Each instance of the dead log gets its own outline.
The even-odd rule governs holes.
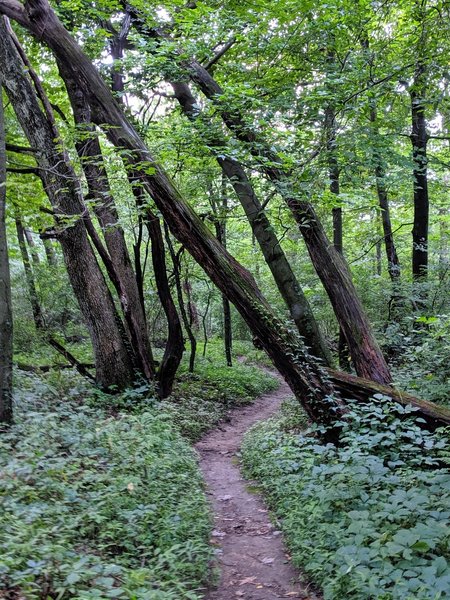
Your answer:
[[[406,392],[369,380],[344,372],[331,369],[326,369],[333,385],[340,395],[343,400],[350,399],[354,399],[364,403],[369,403],[371,397],[375,394],[382,394],[391,398],[403,406],[411,405],[417,409],[416,416],[424,419],[426,428],[433,431],[439,427],[450,426],[450,409],[436,404],[426,400],[420,399]]]

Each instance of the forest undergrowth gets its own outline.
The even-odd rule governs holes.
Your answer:
[[[412,408],[403,408],[381,395],[373,399],[373,404],[352,406],[345,422],[340,447],[319,442],[312,429],[308,429],[304,414],[294,401],[286,404],[278,417],[255,426],[246,436],[242,450],[242,459],[246,475],[255,480],[279,521],[295,565],[322,589],[326,600],[369,600],[435,600],[448,598],[450,593],[450,533],[448,527],[450,512],[450,484],[448,442],[448,431],[432,433],[422,430]]]
[[[196,374],[189,374],[184,365],[172,397],[162,402],[156,401],[151,389],[145,386],[113,396],[96,391],[72,372],[53,371],[42,375],[18,373],[15,403],[16,423],[0,439],[0,499],[2,506],[0,521],[0,596],[13,600],[116,598],[159,600],[196,599],[209,576],[212,551],[208,543],[211,526],[209,511],[195,457],[189,443],[220,421],[233,406],[247,403],[264,392],[277,386],[278,381],[254,367],[237,364],[232,369],[221,365],[213,345],[208,357],[199,359]]]

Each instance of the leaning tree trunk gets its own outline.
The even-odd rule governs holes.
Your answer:
[[[242,165],[236,159],[224,155],[224,149],[226,142],[219,129],[208,122],[209,127],[202,127],[201,131],[208,131],[207,142],[208,146],[214,154],[223,173],[229,180],[243,208],[253,232],[280,293],[300,334],[313,355],[323,360],[325,364],[330,365],[332,361],[330,353],[316,321],[308,301],[290,265],[265,211],[254,190],[253,186]],[[190,119],[195,121],[203,116],[188,84],[184,82],[175,82],[169,81],[173,87],[174,93],[185,115]]]
[[[13,327],[9,262],[5,220],[6,214],[6,163],[5,134],[2,89],[2,80],[0,76],[0,425],[9,425],[13,419],[12,394]]]
[[[132,126],[125,117],[95,68],[57,18],[46,0],[33,0],[24,5],[14,0],[0,0],[0,11],[9,15],[38,37],[44,37],[46,42],[58,56],[74,66],[74,74],[80,86],[88,96],[93,112],[93,119],[104,126],[110,141],[122,149],[128,149],[129,161],[142,168],[141,181],[153,198],[175,236],[180,240],[217,286],[233,302],[253,333],[257,336],[276,367],[284,377],[312,420],[331,427],[324,434],[327,439],[335,440],[339,432],[339,421],[345,413],[345,407],[321,367],[309,356],[300,340],[277,319],[251,276],[220,244],[177,191],[160,166],[156,163]],[[448,424],[450,411],[427,402],[427,410],[433,414],[439,422]]]
[[[93,208],[101,227],[109,254],[115,273],[118,285],[118,294],[132,344],[138,368],[147,380],[151,380],[154,375],[153,360],[144,310],[140,293],[125,240],[124,232],[119,222],[119,217],[111,191],[99,141],[91,120],[90,108],[82,92],[71,77],[68,70],[64,68],[64,64],[60,64],[59,68],[63,73],[76,124],[82,135],[76,146],[88,187],[89,194],[86,198],[93,202]]]
[[[207,70],[195,60],[180,58],[181,66],[185,68],[190,77],[198,86],[207,98],[216,104],[224,122],[237,139],[245,143],[250,152],[260,163],[261,168],[272,182],[290,209],[304,239],[313,264],[329,297],[339,324],[344,332],[352,359],[358,375],[383,383],[388,383],[392,380],[389,369],[375,337],[353,283],[349,269],[345,261],[331,244],[315,211],[310,202],[302,198],[294,188],[292,174],[284,168],[282,159],[272,148],[271,144],[248,125],[238,109],[230,107],[220,99],[224,96],[224,91]],[[147,28],[140,19],[139,11],[125,3],[136,24],[146,34],[158,39],[168,38],[161,30]]]
[[[122,150],[122,156],[132,170],[138,169],[141,182],[152,197],[174,235],[178,238],[217,286],[235,305],[254,334],[258,337],[277,368],[289,384],[313,420],[331,426],[327,436],[334,439],[337,435],[336,422],[345,410],[340,400],[333,395],[333,389],[322,369],[308,353],[300,340],[279,321],[257,287],[252,277],[221,245],[182,197],[162,169],[155,161],[131,124],[126,118],[107,87],[95,68],[60,22],[46,0],[34,0],[23,5],[4,1],[0,0],[0,11],[5,11],[49,45],[59,60],[65,63],[90,103],[93,121],[104,127],[108,137],[113,144]]]
[[[41,109],[31,83],[27,77],[20,58],[5,22],[2,18],[0,24],[0,69],[3,79],[3,85],[31,146],[37,150],[35,155],[45,190],[53,206],[58,234],[71,284],[90,333],[94,350],[97,382],[103,387],[117,386],[123,388],[130,384],[134,377],[131,361],[124,343],[122,326],[109,291],[88,239],[82,219],[84,210],[80,186],[75,173],[65,156],[59,149],[56,141],[59,137]]]

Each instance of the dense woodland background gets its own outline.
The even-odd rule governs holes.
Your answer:
[[[189,439],[196,439],[234,403],[247,400],[274,384],[257,370],[239,364],[238,357],[265,362],[262,349],[290,385],[322,443],[341,441],[326,460],[343,465],[360,452],[362,465],[380,441],[380,465],[405,465],[405,477],[396,483],[380,474],[381,497],[391,484],[416,491],[407,511],[425,494],[430,509],[447,484],[429,466],[443,466],[446,445],[436,427],[449,424],[450,378],[450,111],[449,68],[450,4],[444,0],[325,2],[308,0],[163,2],[78,1],[1,0],[0,49],[0,185],[0,419],[4,425],[5,456],[9,455],[22,434],[34,449],[41,426],[52,439],[50,423],[75,419],[74,431],[89,431],[93,421],[125,413],[130,421],[105,422],[115,440],[123,440],[123,429],[136,432],[141,417],[173,445],[186,443],[166,425],[171,420]],[[383,598],[445,598],[450,585],[442,523],[447,513],[431,516],[441,523],[437,530],[408,538],[418,557],[416,567],[395,564],[388,575],[368,573],[351,583],[342,565],[321,554],[307,572],[321,586],[329,582],[328,597]],[[279,462],[263,453],[292,445],[312,469],[325,457],[314,446],[283,438],[307,423],[293,403],[279,424],[252,434],[244,458],[249,473],[260,481],[276,506],[281,493],[282,517],[290,493],[294,504],[301,492],[275,480]],[[11,564],[0,573],[6,589],[21,589],[32,580],[26,598],[105,597],[75,594],[70,586],[80,581],[91,591],[93,574],[71,579],[65,570],[58,585],[44,574],[13,570],[12,563],[29,558],[23,540],[11,554]],[[208,549],[202,546],[199,573],[169,574],[160,594],[145,596],[135,581],[127,598],[194,598],[208,561]],[[292,539],[303,569],[311,542],[306,527],[290,523]],[[439,453],[414,464],[416,449]],[[201,541],[207,534],[207,516],[197,517]],[[397,543],[395,530],[386,533],[385,543]],[[410,419],[408,403],[413,402],[419,420]],[[358,554],[363,541],[346,541]],[[412,482],[412,473],[423,468],[423,477]],[[376,443],[367,437],[371,428],[380,437]],[[323,536],[331,527],[322,513]],[[68,403],[61,418],[58,397]],[[354,564],[377,562],[360,556]],[[114,576],[108,596],[119,588]],[[351,399],[367,401],[362,410]]]

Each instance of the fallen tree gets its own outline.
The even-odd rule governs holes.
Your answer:
[[[435,403],[418,398],[404,391],[353,375],[349,373],[331,369],[327,369],[328,374],[333,385],[340,395],[345,403],[347,399],[352,399],[366,403],[376,394],[380,394],[391,398],[403,406],[411,405],[417,410],[417,416],[425,420],[425,428],[433,430],[443,426],[450,426],[450,411],[447,407],[436,405]]]

